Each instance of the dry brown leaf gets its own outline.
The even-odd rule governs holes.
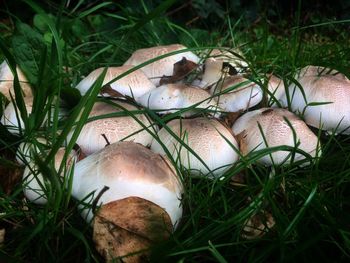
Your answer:
[[[147,257],[147,251],[152,244],[166,240],[169,236],[172,230],[172,224],[169,216],[164,209],[153,203],[144,199],[136,197],[127,198],[111,202],[102,206],[95,217],[93,228],[93,239],[96,245],[97,251],[108,261],[114,258],[118,258],[123,257],[121,262],[144,262],[145,257]]]
[[[242,237],[249,240],[258,238],[263,236],[275,225],[275,221],[271,213],[265,211],[261,211],[253,215],[245,221],[244,226],[242,232]]]
[[[104,86],[100,89],[100,93],[101,95],[106,94],[110,96],[110,97],[117,98],[122,98],[125,96],[119,92],[115,90],[109,85],[106,85]]]
[[[233,127],[232,126],[237,119],[239,118],[243,111],[241,110],[237,112],[228,112],[224,119],[224,123],[229,127]]]
[[[187,60],[184,56],[181,61],[176,62],[174,65],[173,71],[173,75],[171,76],[163,76],[160,80],[159,84],[161,85],[170,83],[174,83],[183,79],[196,68],[197,68],[198,65],[195,63],[189,60]]]
[[[5,236],[5,229],[0,229],[0,247],[4,244]]]

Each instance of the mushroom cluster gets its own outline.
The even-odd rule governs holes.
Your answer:
[[[100,92],[89,114],[88,120],[81,129],[76,141],[85,158],[80,161],[75,150],[67,154],[63,148],[58,151],[53,167],[63,182],[67,179],[72,181],[71,192],[79,204],[82,216],[94,227],[94,238],[99,252],[108,260],[141,251],[141,255],[154,243],[164,239],[180,225],[185,173],[211,180],[215,180],[230,176],[230,170],[239,160],[260,153],[257,163],[269,166],[309,163],[319,156],[321,149],[320,141],[308,125],[328,131],[350,133],[350,114],[345,105],[350,104],[350,80],[343,75],[333,70],[312,66],[305,67],[295,76],[296,82],[288,86],[280,79],[271,74],[266,90],[250,78],[248,65],[239,49],[208,50],[201,58],[184,46],[177,44],[166,46],[153,47],[135,51],[123,66],[107,68]],[[27,199],[44,206],[51,190],[50,183],[32,159],[44,158],[48,155],[46,147],[37,147],[38,140],[42,146],[50,142],[47,138],[40,138],[32,145],[27,140],[19,146],[17,155],[20,163],[26,166],[23,176],[23,191]],[[15,101],[11,101],[4,111],[1,121],[12,133],[19,135],[25,126],[17,110]],[[76,88],[84,96],[103,72],[104,68],[97,68],[80,81]],[[13,76],[4,62],[1,66],[0,76],[5,96],[11,99]],[[32,94],[24,75],[17,69],[28,114],[33,106]],[[262,101],[266,93],[272,108],[258,107],[265,105]],[[75,138],[75,125],[67,137],[68,143]],[[139,260],[138,255],[125,258],[133,262]],[[237,115],[237,120],[229,119],[230,114]],[[107,230],[113,226],[113,234]],[[115,246],[116,238],[120,244]]]

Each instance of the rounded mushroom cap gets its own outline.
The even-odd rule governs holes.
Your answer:
[[[14,76],[9,66],[6,61],[3,61],[0,65],[0,93],[1,93],[11,102],[11,98],[10,93],[14,99],[15,98],[15,94],[13,84]],[[32,96],[32,93],[31,88],[28,82],[28,81],[18,66],[16,69],[21,88],[22,88],[23,94],[25,96]]]
[[[11,101],[6,107],[1,118],[1,123],[5,126],[7,126],[8,131],[13,134],[15,135],[19,135],[20,134],[20,130],[24,130],[24,123],[20,115],[20,113],[15,104]],[[24,100],[25,105],[27,113],[28,114],[32,111],[33,103],[33,98],[31,97],[25,97]],[[18,113],[18,117],[17,119],[17,115]]]
[[[242,110],[246,110],[256,105],[261,102],[263,95],[261,88],[255,83],[250,81],[242,76],[231,76],[226,78],[222,84],[218,82],[218,85],[212,87],[210,91],[212,95],[219,94],[217,97],[219,107],[225,111],[232,112],[237,112]],[[230,89],[232,91],[226,91]]]
[[[102,150],[85,158],[76,164],[74,172],[72,195],[79,200],[93,201],[96,197],[105,186],[110,188],[102,194],[98,200],[98,205],[133,196],[139,197],[155,203],[164,209],[169,215],[174,226],[180,219],[182,214],[182,210],[180,198],[183,191],[183,187],[172,164],[167,159],[155,153],[143,146],[132,142],[118,142],[108,146]],[[89,222],[92,217],[91,211],[84,206],[83,215]],[[84,199],[89,195],[88,200]]]
[[[290,101],[291,109],[299,113],[304,113],[304,118],[306,123],[312,126],[323,130],[330,131],[342,132],[346,134],[350,134],[350,112],[348,106],[350,103],[350,80],[340,73],[335,75],[330,74],[312,75],[317,70],[313,67],[308,70],[302,70],[306,73],[297,79],[302,88],[303,92],[301,91],[300,87],[294,84],[290,85],[288,89],[290,96]],[[288,105],[287,97],[285,95],[283,104]]]
[[[187,108],[196,104],[201,103],[195,107],[196,109],[201,108],[207,108],[211,110],[217,110],[217,103],[215,99],[211,98],[210,99],[211,95],[206,91],[196,87],[183,84],[167,84],[159,87],[149,92],[138,98],[138,102],[145,107],[149,108],[153,110],[163,110],[159,113],[163,114],[176,112],[181,109]],[[182,114],[182,116],[188,116],[192,115],[196,112],[192,110]]]
[[[167,127],[178,136],[181,141],[181,143],[166,130],[168,129],[162,128],[158,133],[159,139],[166,147],[174,159],[179,161],[186,169],[190,169],[195,174],[208,174],[209,177],[219,177],[231,166],[238,160],[238,145],[231,131],[223,125],[218,120],[203,118],[197,118],[193,119],[176,119],[167,123]],[[150,148],[155,152],[162,154],[166,154],[163,148],[158,141],[154,139]],[[199,156],[200,160],[186,149],[182,144],[185,144],[189,147]]]
[[[76,142],[80,147],[84,154],[89,155],[102,149],[109,143],[112,143],[123,140],[128,141],[132,141],[146,145],[144,146],[150,145],[153,137],[139,122],[140,122],[146,127],[153,131],[157,126],[152,125],[148,118],[145,114],[137,113],[139,114],[132,113],[132,111],[139,111],[138,107],[122,102],[118,101],[115,106],[104,102],[96,102],[93,107],[89,115],[89,118],[101,116],[114,113],[125,113],[125,116],[117,116],[98,119],[86,123],[83,127]],[[68,135],[68,140],[70,139],[74,131],[74,130]],[[130,111],[130,115],[128,115],[126,111]]]
[[[16,160],[20,165],[24,165],[28,163],[33,159],[33,155],[36,154],[40,154],[42,147],[37,143],[41,144],[41,146],[46,145],[47,145],[48,141],[44,138],[42,137],[38,137],[37,139],[36,137],[36,142],[34,143],[31,141],[24,141],[20,143],[16,152]]]
[[[136,70],[129,74],[114,82],[110,84],[111,89],[123,95],[126,95],[130,97],[138,97],[147,92],[155,88],[154,84],[153,84],[141,70]],[[76,87],[80,92],[83,96],[91,88],[93,84],[102,73],[105,68],[98,68],[90,73],[89,75],[82,80],[80,82]],[[111,81],[132,68],[133,66],[125,65],[118,67],[108,67],[103,83],[104,85]],[[102,94],[109,96],[108,92]]]
[[[200,58],[190,51],[185,52],[179,53],[156,61],[141,68],[141,69],[154,84],[158,86],[160,81],[161,77],[166,76],[172,76],[173,72],[174,64],[180,61],[185,57],[186,59],[195,63],[199,63]],[[180,44],[171,44],[173,45],[159,46],[153,47],[136,50],[131,56],[123,65],[131,65],[136,66],[162,55],[176,51],[187,49],[188,48]]]
[[[302,120],[292,113],[283,109],[262,108],[245,114],[238,119],[234,124],[232,128],[234,134],[239,137],[241,153],[246,156],[249,152],[264,149],[268,147],[285,146],[295,147],[300,141],[300,143],[297,147],[313,157],[315,157],[319,150],[319,142],[317,137]],[[289,163],[291,159],[289,151],[276,151],[271,153],[272,159],[268,153],[258,161],[268,166],[275,164],[279,165]],[[304,159],[306,157],[300,153],[296,153],[294,159],[296,161]],[[290,122],[291,127],[285,119],[285,118]],[[261,127],[262,133],[259,128],[259,123]],[[293,129],[295,133],[294,137]]]
[[[47,197],[46,193],[50,190],[50,181],[46,178],[39,172],[38,168],[33,161],[29,162],[24,171],[22,179],[23,191],[26,198],[33,203],[43,205],[47,203]],[[66,174],[68,176],[73,164],[77,159],[77,154],[73,149],[67,158],[65,167],[59,175],[64,179]],[[58,172],[63,160],[65,153],[65,148],[61,147],[57,152],[54,159],[54,167],[57,173]]]
[[[243,57],[242,52],[237,48],[230,50],[212,49],[208,55],[209,57],[204,61],[205,68],[204,72],[200,86],[204,87],[208,87],[216,83],[220,80],[228,76],[243,72],[247,67],[248,69],[248,64],[241,58],[235,55],[236,54]]]

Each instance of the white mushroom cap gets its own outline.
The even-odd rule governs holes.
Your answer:
[[[154,84],[158,86],[160,81],[161,77],[166,76],[173,76],[174,63],[181,61],[185,57],[186,59],[195,63],[199,63],[200,58],[190,51],[186,51],[181,53],[170,56],[156,61],[141,68],[141,69]],[[187,49],[188,48],[180,44],[172,44],[174,45],[160,46],[136,50],[131,56],[123,65],[132,65],[136,66],[162,55],[176,51]]]
[[[294,148],[299,141],[298,149],[302,150],[314,157],[315,157],[319,150],[319,142],[317,137],[308,127],[304,122],[295,115],[287,110],[274,108],[263,108],[250,112],[248,112],[236,120],[232,128],[233,132],[240,140],[240,149],[243,155],[246,155],[250,152],[264,149],[268,147],[273,147],[286,145]],[[262,157],[259,162],[267,166],[274,164],[272,163],[279,165],[289,163],[291,158],[289,151],[276,151],[271,154],[273,161],[273,163],[269,154]],[[306,157],[300,153],[296,153],[294,159],[296,161],[304,159]],[[294,138],[293,131],[289,124],[285,121],[284,117],[289,121],[295,132],[296,138]],[[259,123],[262,130],[262,134],[259,128]],[[264,138],[267,140],[265,144]]]
[[[225,79],[223,83],[219,83],[211,88],[210,92],[214,95],[219,94],[217,98],[219,107],[225,111],[232,112],[237,112],[241,110],[246,110],[256,105],[262,101],[263,93],[261,89],[256,83],[252,82],[245,78],[237,75],[238,76],[230,76]],[[230,89],[232,91],[226,91]]]
[[[249,65],[241,58],[237,57],[234,53],[238,54],[239,56],[243,57],[242,52],[237,48],[230,50],[232,51],[217,49],[213,49],[208,55],[209,57],[204,61],[205,68],[204,72],[200,86],[203,87],[208,87],[218,82],[219,80],[229,76],[229,69],[224,67],[226,62],[235,69],[236,73],[240,73],[244,71]]]
[[[195,174],[208,174],[209,177],[219,177],[238,160],[238,145],[231,131],[217,120],[204,118],[196,118],[194,119],[176,119],[167,123],[167,127],[177,135],[181,139],[181,143],[164,128],[163,128],[158,132],[159,140],[163,143],[174,159],[179,161],[186,169],[190,169]],[[154,139],[150,148],[155,152],[162,154],[166,154],[163,148],[158,141]],[[190,148],[199,156],[200,160],[181,144],[186,144]]]
[[[40,155],[42,149],[44,149],[37,144],[47,145],[47,143],[48,143],[46,139],[42,137],[37,137],[35,143],[31,142],[23,141],[25,142],[20,143],[16,152],[16,160],[20,165],[24,165],[28,163],[33,159],[33,155],[35,154],[39,154]]]
[[[20,130],[24,130],[24,123],[22,119],[19,111],[13,102],[11,101],[6,107],[1,118],[1,123],[5,126],[7,126],[8,131],[13,134],[15,135],[19,135],[20,134]],[[33,98],[31,97],[25,97],[24,100],[25,105],[27,113],[28,114],[30,114],[32,110],[33,104]]]
[[[268,78],[268,82],[267,87],[269,91],[269,93],[267,94],[269,106],[274,107],[278,105],[276,101],[278,101],[282,106],[286,106],[284,100],[285,92],[285,88],[284,81],[276,76],[272,75],[271,74]]]
[[[350,80],[346,78],[343,74],[338,74],[334,75],[335,71],[331,74],[323,73],[330,71],[323,70],[321,74],[314,65],[307,68],[301,69],[302,73],[297,79],[303,90],[305,96],[297,85],[293,84],[288,87],[291,109],[296,112],[303,114],[306,123],[314,127],[327,131],[336,131],[337,133],[342,132],[346,134],[350,134],[350,113],[349,109],[350,101]],[[285,95],[283,104],[288,105],[287,97]],[[314,74],[318,71],[317,75]]]
[[[112,143],[123,140],[136,142],[146,146],[151,144],[152,136],[138,121],[153,131],[157,127],[153,126],[145,114],[141,114],[130,113],[130,115],[122,116],[108,117],[109,118],[102,117],[99,119],[86,123],[82,129],[76,142],[80,147],[84,154],[89,155],[102,149],[109,143]],[[103,102],[96,102],[93,107],[89,115],[89,118],[115,113],[123,113],[125,108],[128,111],[139,111],[138,107],[119,101],[113,105]],[[68,137],[69,140],[75,130],[73,130]],[[103,137],[103,133],[108,141]],[[130,116],[134,114],[134,117]]]
[[[23,186],[23,191],[26,198],[33,203],[43,205],[47,203],[47,197],[46,193],[50,188],[50,182],[38,171],[38,167],[36,166],[34,161],[31,161],[26,167],[23,174],[22,184]],[[60,173],[61,178],[65,178],[65,176],[69,174],[73,164],[77,159],[77,154],[73,149],[67,158],[65,169],[63,169],[61,175]],[[58,172],[64,157],[65,152],[65,148],[60,148],[57,152],[54,159],[54,167],[57,173]]]
[[[151,90],[155,88],[154,84],[153,84],[141,70],[136,70],[129,74],[114,82],[110,84],[110,87],[117,92],[123,95],[126,95],[130,97],[138,97]],[[93,84],[102,73],[105,68],[98,68],[90,73],[89,75],[82,80],[80,82],[76,87],[80,92],[83,96],[91,88]],[[132,68],[133,66],[124,65],[119,67],[108,67],[103,83],[104,85],[111,81]]]
[[[102,194],[98,200],[98,205],[104,204],[131,196],[143,198],[156,204],[165,210],[169,215],[173,225],[179,222],[182,215],[182,209],[180,200],[183,188],[181,183],[172,164],[166,159],[143,146],[132,142],[118,142],[108,146],[102,150],[85,158],[76,164],[74,172],[72,191],[72,195],[79,200],[83,200],[87,202],[94,200],[96,197],[105,186],[110,188]],[[92,218],[91,210],[84,206],[83,216],[89,222]],[[86,200],[86,197],[93,192],[93,195]]]
[[[9,66],[6,61],[3,61],[0,65],[0,93],[2,93],[7,99],[11,101],[11,99],[10,92],[11,94],[14,99],[15,95],[13,84],[14,77],[12,72]],[[28,82],[28,81],[18,66],[16,69],[18,77],[24,96],[32,96],[32,93],[31,88]]]
[[[198,108],[204,109],[217,110],[217,104],[216,99],[212,98],[210,94],[206,91],[196,87],[183,84],[165,84],[145,94],[137,99],[138,102],[145,107],[149,108],[153,110],[163,110],[159,113],[163,114],[176,112],[181,109],[187,108],[196,104],[201,103],[195,107]],[[184,116],[188,116],[193,115],[194,111],[189,111],[181,115]]]

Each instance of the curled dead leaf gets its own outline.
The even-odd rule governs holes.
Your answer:
[[[275,221],[271,213],[270,213],[266,211],[262,211],[254,214],[244,222],[242,232],[242,237],[249,240],[258,238],[263,236],[275,225]]]
[[[170,83],[174,83],[183,79],[195,69],[196,69],[198,65],[195,63],[189,60],[187,60],[184,56],[181,61],[176,62],[174,65],[173,71],[173,75],[171,76],[163,76],[160,80],[159,84],[161,85]]]
[[[130,197],[108,203],[102,206],[95,216],[93,227],[93,239],[96,245],[97,251],[108,261],[122,258],[122,262],[143,262],[147,256],[148,251],[152,244],[158,243],[167,239],[172,231],[172,224],[169,216],[164,209],[153,203],[144,199],[137,197]]]

